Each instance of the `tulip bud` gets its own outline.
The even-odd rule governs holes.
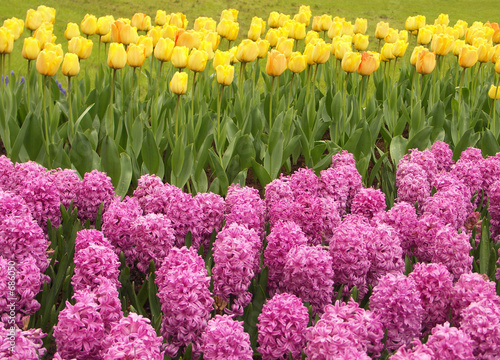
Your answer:
[[[310,18],[307,14],[303,12],[299,12],[298,14],[294,15],[294,20],[302,24],[306,27],[308,27],[309,26]]]
[[[424,46],[416,46],[413,50],[411,55],[410,60],[411,65],[415,66],[418,56],[419,52],[426,48],[422,47]]]
[[[285,15],[287,14],[280,13],[279,16],[279,27],[284,27],[285,23],[290,20],[290,15]]]
[[[321,16],[314,16],[313,19],[312,26],[312,30],[318,32],[322,31],[321,20]]]
[[[88,36],[94,35],[96,33],[97,27],[97,19],[94,15],[86,14],[80,25],[82,33],[86,34]]]
[[[444,56],[448,54],[453,48],[454,42],[454,38],[449,35],[445,34],[436,34],[438,35],[434,35],[431,44],[431,50],[437,55]]]
[[[279,13],[275,11],[274,11],[270,13],[268,19],[268,26],[271,28],[275,28],[279,27]]]
[[[78,24],[70,22],[69,24],[68,22],[66,29],[64,33],[64,35],[67,40],[71,40],[72,38],[80,36],[80,32]]]
[[[116,43],[111,43],[108,52],[107,64],[110,68],[117,69],[122,69],[125,65],[127,61],[127,54],[123,45],[124,44]]]
[[[435,25],[442,24],[440,25],[448,26],[449,22],[449,18],[448,14],[445,14],[441,13],[435,21]]]
[[[458,62],[461,67],[465,68],[469,68],[475,65],[478,60],[478,54],[477,49],[469,45],[466,45],[462,47],[459,57]]]
[[[159,61],[163,62],[170,61],[172,56],[173,51],[175,44],[171,39],[165,38],[160,38],[154,50],[154,55]]]
[[[170,89],[174,94],[181,95],[186,93],[187,92],[188,74],[184,72],[175,72],[170,82]]]
[[[230,64],[232,65],[239,62],[236,56],[238,48],[238,46],[234,46],[230,48],[228,52],[229,52],[230,56]]]
[[[295,73],[299,73],[303,71],[304,71],[307,66],[307,60],[305,55],[303,55],[299,52],[293,52],[288,60],[288,64],[287,66],[289,70]]]
[[[71,39],[68,43],[68,51],[71,53],[75,53],[81,59],[86,59],[90,57],[92,51],[93,43],[91,40],[80,36],[81,37],[75,37]]]
[[[189,50],[187,47],[181,46],[178,46],[174,47],[172,55],[171,60],[172,65],[177,68],[182,68],[180,69],[187,67],[188,60],[189,54]]]
[[[465,45],[465,41],[463,40],[456,40],[454,44],[453,51],[453,55],[458,56],[460,55],[462,49]]]
[[[389,28],[387,34],[384,39],[385,42],[388,43],[395,43],[399,38],[399,32],[396,30],[392,28]]]
[[[138,31],[149,31],[151,28],[151,17],[143,13],[135,13],[132,17],[131,22],[131,26],[136,27]]]
[[[432,30],[430,28],[426,27],[425,28],[421,28],[418,33],[417,40],[418,44],[422,45],[426,45],[430,43],[432,39],[433,34],[434,35]]]
[[[354,34],[354,27],[351,22],[344,21],[343,23],[342,21],[342,35],[353,36]]]
[[[259,49],[259,53],[258,57],[260,58],[264,58],[266,56],[269,49],[270,45],[269,41],[261,39],[260,38],[257,42],[258,47]]]
[[[193,31],[187,31],[183,29],[180,29],[178,33],[177,39],[176,42],[176,46],[184,46],[191,50],[191,49],[196,48],[199,46],[200,40],[194,33]]]
[[[68,77],[72,77],[78,75],[78,74],[80,70],[79,60],[77,55],[72,53],[66,53],[62,64],[62,74]]]
[[[27,12],[25,23],[26,28],[33,31],[34,30],[38,29],[42,23],[43,19],[41,13],[33,9],[29,9]]]
[[[389,31],[389,23],[381,21],[378,24],[377,22],[375,33],[375,37],[378,39],[384,39],[387,35]]]
[[[102,43],[110,43],[111,41],[111,30],[109,33],[100,37]]]
[[[230,85],[233,81],[234,77],[234,66],[232,66],[227,64],[225,65],[219,65],[216,67],[217,81],[220,84],[226,86]]]
[[[313,54],[313,61],[317,64],[323,64],[327,62],[330,56],[331,50],[331,44],[326,43],[323,41],[317,43],[314,47]]]
[[[423,49],[423,50],[419,52],[416,63],[416,71],[421,74],[425,75],[431,73],[434,69],[436,65],[436,61],[434,53],[433,53],[426,49]]]
[[[185,14],[181,13],[171,13],[170,15],[170,19],[169,23],[170,25],[174,25],[179,28],[186,29],[187,27],[188,22],[186,17]]]
[[[265,37],[265,38],[268,42],[269,40],[270,46],[275,47],[277,44],[280,34],[279,30],[275,29],[269,29]]]
[[[253,41],[248,39],[245,39],[239,44],[238,49],[236,56],[239,62],[251,62],[255,60],[259,54],[259,49],[257,44]]]
[[[286,58],[290,57],[291,53],[292,53],[294,44],[294,40],[292,39],[287,39],[282,37],[278,39],[278,42],[276,46],[276,50],[284,54]]]
[[[328,31],[328,37],[331,39],[338,36],[342,36],[342,32],[343,26],[341,22],[337,21],[333,21]]]
[[[221,12],[221,16],[220,20],[222,21],[224,19],[228,19],[228,20],[236,22],[237,20],[238,12],[239,14],[238,10],[234,9],[226,9]]]
[[[64,55],[61,44],[46,43],[44,47],[44,50],[51,51],[55,52],[58,56],[63,57]]]
[[[216,69],[218,65],[230,65],[230,61],[231,55],[229,51],[224,51],[216,50],[214,54],[213,65],[214,69]]]
[[[267,59],[266,68],[266,73],[271,76],[278,76],[282,74],[287,67],[287,61],[285,55],[276,50],[272,50],[268,55]]]
[[[411,31],[418,30],[416,17],[414,16],[409,16],[406,20],[405,24],[405,28],[407,31]]]
[[[392,43],[385,43],[382,47],[382,48],[380,52],[381,57],[381,61],[387,62],[395,58],[393,51],[394,44]]]
[[[191,71],[196,72],[201,72],[205,69],[208,59],[208,54],[204,51],[195,49],[191,53],[188,59],[188,67]]]
[[[365,34],[367,29],[367,19],[363,18],[357,18],[355,22],[353,32],[354,30],[354,34]]]
[[[99,17],[97,21],[96,34],[100,35],[101,36],[107,35],[111,30],[112,17],[110,16],[106,16],[102,17]]]
[[[260,38],[261,31],[262,27],[261,24],[251,24],[247,35],[248,39],[255,41]]]
[[[62,57],[57,55],[57,53],[53,51],[41,50],[37,58],[36,65],[37,71],[41,74],[47,76],[54,76],[59,68],[62,61]]]
[[[335,54],[334,54],[337,60],[343,60],[344,57],[346,53],[352,51],[352,48],[350,43],[343,41],[339,41],[334,44],[335,49]]]
[[[477,49],[478,57],[478,61],[482,63],[485,63],[490,61],[490,57],[492,48],[492,45],[487,43],[480,45]]]
[[[155,18],[155,24],[159,26],[162,26],[166,24],[167,22],[167,16],[166,11],[162,10],[157,10]]]
[[[22,51],[22,55],[25,59],[30,60],[36,60],[41,49],[39,43],[36,39],[32,37],[24,38],[24,42]]]
[[[369,39],[368,35],[364,35],[360,33],[358,33],[353,36],[353,44],[355,49],[359,51],[363,51],[366,50],[369,44]]]
[[[490,60],[494,65],[500,57],[500,45],[494,45],[490,51]]]
[[[158,40],[162,37],[161,34],[161,27],[157,26],[154,26],[156,27],[152,27],[147,33],[147,36],[151,38],[152,42],[153,48],[157,46]]]
[[[343,59],[342,60],[341,64],[342,68],[345,72],[352,73],[357,71],[361,62],[361,54],[357,52],[346,52]]]
[[[488,95],[491,99],[496,100],[500,99],[500,87],[499,87],[492,85],[491,84],[489,91],[488,90]]]
[[[378,60],[373,53],[369,52],[363,52],[361,55],[361,60],[357,70],[358,73],[363,76],[367,76],[371,75],[374,71],[376,71],[379,65]]]
[[[144,62],[146,57],[145,54],[145,49],[144,45],[133,44],[129,44],[127,48],[127,64],[132,67],[140,67],[142,66]]]
[[[409,43],[402,40],[399,40],[394,43],[393,50],[393,54],[396,58],[400,58],[404,56]]]

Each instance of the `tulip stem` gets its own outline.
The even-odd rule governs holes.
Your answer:
[[[269,133],[271,132],[272,126],[272,112],[273,94],[273,90],[275,78],[275,76],[273,76],[272,79],[270,93],[270,97],[269,114]]]
[[[290,83],[290,86],[288,98],[288,103],[290,106],[291,102],[291,98],[293,82],[295,73],[293,71]]]
[[[192,92],[190,117],[191,127],[193,130],[193,134],[194,134],[194,130],[193,128],[194,126],[194,100],[195,96],[196,78],[197,72],[194,72],[193,79]]]
[[[73,114],[72,108],[72,104],[71,83],[71,78],[72,77],[68,76],[68,100],[69,112],[70,132],[70,141],[72,141],[74,134]]]
[[[221,155],[222,151],[220,141],[221,115],[221,104],[223,95],[224,85],[220,84],[219,86],[220,96],[218,97],[217,108],[217,132],[216,145],[216,149],[222,164],[222,157]]]
[[[100,51],[101,45],[101,37],[99,34],[98,39],[99,37],[98,48],[98,65],[100,62],[100,57],[101,49]]]
[[[177,97],[176,105],[175,118],[175,141],[177,144],[178,136],[178,126],[179,128],[178,120],[179,110],[180,98],[180,94],[178,94]]]
[[[114,90],[115,86],[116,76],[117,69],[113,69],[113,74],[111,87],[110,104],[110,109],[108,135],[112,136],[114,139]]]
[[[29,87],[30,70],[31,60],[28,60],[27,74],[25,78],[25,85],[27,93],[27,102],[28,112],[30,108],[30,85]]]
[[[47,118],[46,107],[46,88],[47,76],[43,74],[42,80],[43,78],[42,85],[42,92],[43,110],[45,137],[45,147],[47,159],[47,167],[50,168],[51,161],[50,160],[49,136],[49,130]]]
[[[243,88],[244,84],[245,70],[246,62],[242,62],[240,68],[239,84],[238,84],[240,95],[240,101],[243,97]]]
[[[495,133],[496,125],[496,105],[498,93],[500,85],[500,78],[498,82],[497,81],[497,86],[495,92],[495,96],[493,100],[493,116],[492,123],[490,127],[491,130],[496,139],[497,138],[496,131]]]

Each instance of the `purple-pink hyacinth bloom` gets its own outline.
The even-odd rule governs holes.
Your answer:
[[[469,237],[466,233],[458,233],[457,230],[448,225],[444,225],[438,230],[435,236],[433,255],[431,259],[433,263],[440,263],[444,264],[456,280],[463,274],[472,272],[472,265],[473,257],[468,254],[471,248]]]
[[[8,360],[36,360],[40,359],[45,355],[47,351],[43,346],[42,338],[46,336],[40,329],[34,329],[22,330],[16,327],[15,328],[15,337],[12,331],[10,325],[6,326],[0,322],[0,358]],[[12,351],[10,342],[12,337],[14,338],[15,346],[15,350]]]
[[[217,360],[221,359],[236,360],[253,360],[253,352],[250,343],[250,337],[248,333],[244,332],[243,322],[234,320],[228,315],[216,315],[215,318],[211,319],[202,335],[202,344],[203,358],[206,360]]]
[[[460,329],[454,327],[450,327],[450,324],[447,322],[442,325],[438,325],[432,329],[432,333],[429,337],[428,340],[424,346],[431,350],[433,353],[433,359],[438,360],[454,360],[458,359],[463,360],[474,360],[473,351],[473,343],[469,335]]]
[[[193,224],[192,230],[193,238],[193,245],[197,250],[202,244],[205,251],[208,251],[210,244],[212,234],[214,231],[219,232],[221,228],[224,218],[225,202],[224,198],[217,194],[213,193],[197,193],[194,198],[194,203],[198,214],[197,223]]]
[[[68,210],[71,203],[75,201],[75,190],[79,185],[81,181],[77,174],[76,170],[68,169],[57,169],[49,171],[49,175],[50,179],[58,190],[61,203]]]
[[[436,163],[437,170],[447,172],[451,170],[451,166],[454,164],[453,157],[453,152],[447,143],[438,140],[431,146],[430,151],[434,156]]]
[[[261,355],[263,360],[272,360],[287,357],[290,351],[293,359],[301,359],[302,350],[305,346],[306,339],[305,335],[309,319],[308,309],[304,306],[301,300],[293,295],[284,293],[276,295],[264,305],[261,312],[258,317],[258,341],[259,345],[258,350]]]
[[[161,213],[163,210],[163,201],[161,196],[161,192],[164,185],[160,177],[156,175],[145,174],[141,176],[138,180],[138,184],[136,188],[133,193],[134,197],[137,199],[140,206],[145,214],[154,213]]]
[[[386,206],[385,199],[385,195],[380,189],[368,188],[362,188],[355,196],[352,202],[351,209],[351,213],[356,215],[360,215],[365,217],[371,220],[377,213],[385,211]]]
[[[225,200],[226,204],[225,219],[226,226],[233,224],[244,225],[250,229],[254,229],[259,236],[263,237],[265,230],[264,231],[265,217],[265,202],[260,197],[257,189],[245,186],[242,189],[239,184],[233,184],[228,188],[227,195]]]
[[[114,197],[114,188],[111,182],[111,178],[104,173],[93,169],[91,172],[85,174],[83,179],[79,184],[75,190],[75,200],[74,204],[78,210],[78,215],[82,222],[89,220],[92,224],[95,223],[99,208],[103,203],[103,212],[106,211],[107,207]]]

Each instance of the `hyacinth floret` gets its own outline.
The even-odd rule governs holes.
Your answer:
[[[450,300],[453,286],[453,279],[451,274],[443,264],[425,263],[415,263],[412,273],[407,276],[414,281],[420,296],[422,306],[424,310],[424,316],[422,324],[423,328],[426,333],[432,329],[438,324],[443,324],[448,318],[450,312],[451,306]]]
[[[290,351],[293,359],[301,359],[302,350],[305,346],[306,339],[305,335],[309,319],[308,309],[303,304],[301,300],[292,294],[282,293],[275,296],[264,304],[262,311],[258,317],[258,341],[259,345],[258,350],[261,355],[263,360],[269,360],[287,357]]]
[[[163,315],[161,329],[161,333],[167,344],[165,351],[168,356],[174,357],[191,343],[194,354],[200,354],[200,336],[205,329],[209,320],[213,302],[209,289],[210,281],[203,259],[191,248],[181,247],[183,248],[172,248],[159,269],[155,281],[158,287],[158,297],[160,301]]]
[[[379,318],[387,332],[386,348],[392,351],[397,349],[401,346],[408,346],[413,338],[419,336],[421,332],[424,310],[421,304],[420,294],[414,281],[403,275],[388,274],[379,279],[378,285],[373,288],[373,292],[370,298],[370,308]]]
[[[493,182],[489,188],[487,193],[489,201],[489,205],[488,210],[491,218],[490,223],[491,224],[490,229],[493,239],[494,237],[498,243],[498,237],[500,234],[500,180],[496,180],[498,181]]]
[[[205,330],[202,335],[202,344],[203,358],[206,360],[217,360],[221,359],[236,360],[253,360],[253,352],[250,343],[250,337],[248,333],[244,332],[243,322],[234,320],[228,315],[217,315],[209,321]]]
[[[202,244],[205,250],[208,250],[212,234],[214,231],[219,232],[224,220],[225,202],[224,198],[217,194],[209,192],[210,193],[197,193],[194,198],[194,204],[197,210],[198,218],[196,223],[193,223],[192,229],[193,239],[193,245],[197,250]]]
[[[22,163],[15,163],[13,171],[10,175],[9,183],[6,186],[5,190],[10,191],[17,193],[24,187],[26,183],[29,183],[39,176],[44,177],[48,176],[47,169],[41,165],[33,161],[29,161]]]
[[[460,329],[455,327],[451,327],[449,323],[447,321],[442,325],[438,325],[432,329],[432,333],[429,337],[428,340],[424,346],[431,350],[434,354],[433,359],[438,360],[453,360],[457,359],[464,360],[474,360],[473,349],[473,342],[469,335]]]
[[[270,210],[274,203],[281,201],[292,202],[294,197],[292,190],[290,186],[290,177],[281,174],[279,178],[272,181],[266,185],[265,190],[266,220],[269,220],[269,214]]]
[[[50,170],[49,175],[50,179],[58,190],[61,203],[68,211],[72,201],[75,202],[75,191],[81,181],[76,171],[71,169],[62,169],[58,168],[60,169]]]
[[[96,170],[93,170],[85,174],[83,180],[80,182],[75,190],[75,200],[74,204],[78,210],[78,215],[82,222],[89,220],[92,224],[95,223],[99,208],[103,203],[103,212],[105,212],[109,204],[114,199],[114,188],[111,182],[111,178],[104,173]]]
[[[283,270],[284,275],[283,282],[285,291],[294,295],[311,304],[314,313],[319,314],[323,312],[324,306],[332,302],[333,292],[333,283],[334,273],[332,265],[332,258],[329,253],[320,246],[315,246],[301,245],[293,248],[288,252]]]
[[[4,155],[0,155],[0,190],[6,191],[10,189],[11,187],[12,175],[14,171],[14,166],[12,162],[9,158]]]
[[[480,164],[480,169],[483,180],[482,189],[487,192],[489,191],[491,185],[500,178],[500,153],[498,153],[494,156],[490,156],[483,160]]]
[[[355,196],[352,202],[351,210],[351,214],[360,215],[365,217],[371,220],[377,213],[385,211],[386,206],[384,193],[380,189],[368,188],[362,188]]]
[[[470,204],[470,202],[464,198],[464,194],[456,187],[451,187],[445,190],[439,190],[432,196],[427,198],[423,204],[422,208],[423,214],[432,214],[439,218],[443,224],[449,225],[456,229],[462,228],[469,213],[470,206],[467,205],[466,201]]]
[[[137,199],[140,206],[144,213],[144,214],[155,213],[161,213],[163,210],[163,200],[161,195],[162,191],[164,185],[160,177],[156,175],[144,174],[138,180],[138,184],[136,188],[133,193],[134,197]]]
[[[468,188],[472,195],[481,190],[483,185],[483,179],[482,170],[484,159],[480,149],[472,148],[469,147],[461,153],[461,155],[457,162],[452,166],[451,174],[455,176],[463,182]]]
[[[39,360],[45,355],[47,351],[43,346],[43,342],[42,339],[47,335],[40,329],[34,329],[22,330],[16,327],[15,330],[15,350],[11,352],[10,345],[10,340],[12,335],[11,326],[9,325],[6,326],[0,322],[0,359],[19,360]]]
[[[103,214],[102,219],[102,231],[111,244],[118,256],[123,250],[128,265],[130,266],[134,263],[135,257],[134,243],[131,238],[132,232],[132,225],[137,218],[142,215],[142,211],[136,198],[127,196],[121,202],[118,197],[113,200],[107,209]]]
[[[91,244],[98,245],[110,248],[112,247],[108,239],[104,236],[103,232],[95,229],[82,229],[77,232],[75,240],[75,254],[87,247]]]
[[[429,149],[425,149],[421,151],[416,148],[408,150],[408,154],[404,155],[402,159],[399,161],[398,165],[397,178],[400,173],[400,170],[404,172],[403,168],[409,164],[416,164],[420,166],[424,172],[426,176],[429,183],[431,183],[432,180],[438,172],[438,168],[436,160],[434,154]]]
[[[20,196],[13,193],[0,190],[0,221],[6,217],[13,215],[14,216],[24,216],[32,218],[31,212],[24,199]]]
[[[112,328],[107,337],[107,347],[103,352],[102,356],[103,360],[126,360],[130,359],[141,360],[164,360],[164,354],[161,350],[162,342],[162,338],[156,335],[154,328],[150,325],[150,320],[131,311],[128,316],[121,318],[119,322]]]
[[[292,174],[291,173],[289,184],[293,194],[294,198],[304,194],[308,194],[317,196],[319,191],[320,184],[319,179],[316,175],[313,169],[312,169],[306,167],[298,169]]]
[[[438,231],[440,231],[444,225],[439,218],[431,214],[425,214],[419,218],[417,225],[415,228],[415,237],[414,248],[412,248],[410,254],[415,257],[421,262],[431,262],[436,248],[435,244]]]
[[[264,266],[268,266],[268,280],[267,285],[269,293],[272,297],[277,289],[279,292],[283,291],[283,283],[282,283],[284,275],[283,268],[285,264],[286,256],[290,250],[293,247],[307,244],[307,240],[301,228],[295,222],[289,222],[279,221],[271,230],[270,234],[266,237],[267,245],[264,251]]]
[[[137,268],[144,273],[148,273],[149,265],[151,261],[155,262],[156,267],[160,266],[163,260],[168,254],[170,250],[175,244],[175,239],[174,230],[171,222],[168,217],[162,214],[148,214],[143,216],[138,216],[131,225],[130,232],[130,240],[135,246],[134,254],[137,261]]]
[[[420,207],[428,196],[429,197],[431,193],[431,187],[425,170],[419,164],[407,162],[402,164],[398,165],[398,171],[396,177],[397,195],[398,193],[397,201],[400,202],[404,201],[413,204],[417,201]]]
[[[431,146],[430,151],[434,156],[435,162],[436,160],[436,165],[438,172],[448,172],[451,170],[451,166],[454,164],[453,157],[453,152],[450,148],[448,144],[442,141],[438,140]]]
[[[225,212],[226,216],[226,226],[233,224],[244,225],[251,229],[255,230],[259,236],[263,237],[265,231],[264,227],[265,223],[265,202],[260,197],[257,189],[246,186],[241,188],[239,184],[233,184],[228,189],[226,199],[226,208]]]

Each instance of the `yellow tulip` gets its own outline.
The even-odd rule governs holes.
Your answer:
[[[287,66],[289,70],[295,73],[299,73],[303,71],[304,71],[307,66],[307,61],[306,56],[302,54],[299,52],[293,52],[288,60],[288,62]]]
[[[96,34],[100,35],[101,36],[107,35],[111,30],[111,24],[113,21],[113,17],[111,16],[102,16],[104,17],[99,17],[97,21]]]
[[[0,27],[0,53],[3,54],[11,53],[13,49],[14,37],[8,28],[4,26]]]
[[[122,69],[125,65],[127,61],[127,54],[123,44],[114,42],[110,44],[108,52],[107,64],[110,68],[117,69]]]
[[[393,50],[394,44],[392,43],[385,43],[382,47],[381,51],[380,52],[381,57],[381,61],[387,62],[394,59],[395,57],[394,53],[393,55]]]
[[[57,55],[63,57],[64,55],[61,44],[46,43],[44,47],[44,50],[51,51],[55,52]]]
[[[270,46],[270,42],[264,39],[260,39],[257,41],[257,45],[259,49],[259,53],[258,57],[260,58],[264,58],[266,56]]]
[[[416,63],[416,71],[421,74],[425,75],[431,73],[434,69],[436,65],[436,63],[435,54],[426,49],[424,49],[418,53],[418,55]]]
[[[396,30],[392,28],[389,28],[387,34],[384,39],[385,42],[388,43],[395,43],[399,38],[399,32]]]
[[[478,57],[478,61],[482,63],[485,63],[490,61],[490,57],[492,48],[492,45],[488,43],[487,43],[480,45],[477,49]]]
[[[231,84],[233,82],[234,78],[234,66],[227,64],[225,65],[218,65],[216,68],[217,82],[222,85],[227,86]]]
[[[419,52],[425,49],[423,46],[416,46],[413,50],[411,55],[410,60],[411,65],[415,66],[418,56]]]
[[[286,58],[290,57],[291,54],[293,50],[294,44],[294,40],[292,39],[287,39],[282,37],[278,39],[278,42],[276,46],[276,50],[284,54]]]
[[[305,25],[305,27],[309,26],[310,18],[305,12],[299,12],[298,14],[294,15],[294,20],[304,25]]]
[[[208,60],[212,60],[214,57],[214,52],[212,48],[212,44],[210,42],[206,41],[202,41],[198,50],[200,50],[204,51],[207,55]]]
[[[314,16],[313,19],[312,26],[312,30],[318,32],[322,31],[321,18],[321,16]]]
[[[86,14],[80,25],[82,33],[86,34],[88,36],[94,35],[96,33],[97,27],[97,19],[94,15],[88,14]]]
[[[221,16],[220,20],[227,19],[236,22],[237,20],[238,15],[239,11],[235,9],[226,9],[221,12]]]
[[[46,43],[49,42],[55,43],[56,39],[56,38],[52,32],[53,31],[46,30],[41,27],[35,31],[34,36],[38,41],[42,49]]]
[[[456,40],[454,44],[453,51],[453,55],[458,56],[460,55],[462,49],[465,45],[465,40]]]
[[[493,64],[495,64],[500,57],[500,45],[496,45],[492,47],[490,51],[490,59]]]
[[[409,44],[408,42],[401,40],[399,40],[395,42],[393,48],[393,53],[396,58],[400,58],[404,56],[407,48]]]
[[[315,45],[312,44],[312,43],[308,43],[310,44],[307,44],[304,50],[304,56],[306,57],[306,61],[308,65],[314,65],[315,63],[313,54],[314,52]]]
[[[155,20],[155,24],[159,26],[162,26],[166,24],[168,19],[167,20],[167,16],[166,11],[158,9],[156,13]]]
[[[218,33],[213,31],[210,31],[206,33],[205,37],[205,41],[206,41],[210,42],[212,46],[212,50],[215,51],[218,47],[220,43],[221,38],[219,34]]]
[[[90,56],[92,51],[93,43],[91,40],[80,36],[81,37],[75,37],[71,39],[68,43],[68,51],[71,53],[75,53],[81,59],[86,59]]]
[[[257,43],[249,39],[244,39],[238,46],[238,48],[236,56],[239,62],[251,62],[257,59],[257,57],[259,54],[259,49]]]
[[[496,73],[500,74],[500,59],[495,63],[495,68],[494,66]]]
[[[154,27],[153,27],[147,32],[147,36],[151,38],[152,40],[153,48],[156,47],[157,44],[159,40],[162,36],[161,31],[161,27],[157,26]]]
[[[37,71],[41,74],[47,76],[54,76],[59,68],[63,59],[62,57],[57,55],[57,53],[52,51],[42,50],[39,54],[37,58],[36,65]]]
[[[145,54],[145,48],[143,45],[133,44],[129,44],[126,51],[127,55],[127,64],[132,67],[141,67],[144,63],[146,57]]]
[[[408,42],[408,31],[404,30],[401,30],[399,33],[398,40],[403,40],[404,42]]]
[[[426,45],[430,43],[434,34],[433,33],[432,29],[431,29],[428,27],[423,27],[425,28],[421,28],[418,32],[417,40],[418,44],[422,45]]]
[[[357,71],[361,62],[361,54],[357,52],[346,52],[343,59],[342,60],[341,64],[342,68],[345,72],[352,73]]]
[[[489,91],[488,90],[488,95],[491,99],[496,100],[500,99],[500,86],[498,89],[497,86],[491,85]]]
[[[306,28],[305,24],[297,22],[294,22],[293,27],[293,31],[291,35],[290,36],[295,40],[301,40],[305,38],[306,36]]]
[[[363,51],[367,49],[369,44],[369,37],[368,35],[364,35],[360,33],[358,33],[353,36],[353,44],[355,49],[359,51]]]
[[[131,26],[136,27],[138,31],[149,31],[151,28],[151,17],[143,13],[136,13],[132,16],[131,21]]]
[[[192,31],[187,31],[183,29],[180,29],[178,33],[177,39],[176,42],[176,46],[184,46],[191,50],[191,49],[196,48],[199,46],[200,40]]]
[[[276,50],[272,50],[268,55],[267,59],[266,68],[266,72],[269,76],[273,76],[273,77],[281,75],[287,67],[287,61],[285,55]]]
[[[478,54],[477,49],[469,45],[464,45],[461,50],[458,61],[459,65],[464,68],[469,68],[473,66],[477,63],[478,59]]]
[[[269,14],[268,21],[268,26],[271,28],[275,28],[279,27],[279,13],[275,11],[273,11]]]
[[[441,33],[443,34],[438,34],[433,36],[431,44],[431,51],[432,51],[437,55],[444,56],[448,54],[453,48],[454,44],[454,39],[452,36],[445,34]]]
[[[219,65],[230,65],[231,55],[229,51],[226,51],[216,50],[214,54],[213,62],[213,66],[215,70]]]
[[[238,48],[238,46],[234,46],[230,48],[228,52],[229,52],[230,56],[230,64],[232,65],[239,62],[236,56]]]
[[[175,41],[177,37],[177,32],[178,34],[179,30],[176,26],[172,25],[164,25],[162,29],[162,36],[163,38],[167,38],[172,40]]]
[[[450,15],[441,13],[435,21],[435,25],[439,25],[437,24],[448,26],[449,22],[449,16]]]
[[[316,64],[323,64],[327,62],[330,56],[331,52],[331,44],[321,41],[316,44],[313,51],[313,59]]]
[[[389,31],[389,23],[387,22],[379,21],[381,22],[377,23],[375,33],[375,37],[378,39],[384,39],[387,35]]]
[[[68,40],[70,40],[75,37],[79,37],[80,36],[80,32],[78,24],[70,22],[69,24],[68,22],[66,29],[64,33],[65,38]]]
[[[343,23],[342,21],[342,35],[344,35],[353,36],[354,32],[354,27],[351,22],[344,21]]]
[[[163,62],[170,61],[172,56],[173,51],[175,44],[171,39],[165,38],[160,38],[154,50],[154,55],[159,61]]]
[[[312,16],[312,12],[310,6],[308,5],[301,5],[299,8],[299,12],[304,13],[310,18]]]
[[[27,12],[25,23],[26,28],[33,31],[34,30],[38,29],[42,23],[43,19],[42,14],[39,12],[33,9],[28,9]]]
[[[179,12],[177,13],[171,13],[170,16],[169,24],[172,25],[174,25],[179,28],[186,29],[188,24],[188,21],[185,15],[185,14]]]
[[[239,24],[233,21],[225,19],[224,19],[218,24],[217,29],[217,31],[220,36],[225,38],[229,40],[230,41],[234,41],[236,38],[238,34],[239,30]]]
[[[247,35],[248,39],[255,41],[260,38],[261,31],[262,27],[261,24],[251,24]]]
[[[466,21],[462,20],[458,20],[454,27],[456,29],[459,31],[459,38],[463,38],[465,35],[466,31],[468,27],[468,23]]]
[[[43,23],[44,22],[48,22],[52,24],[56,23],[55,22],[56,11],[54,8],[45,6],[46,5],[42,5],[38,6],[37,10],[42,16]]]
[[[174,94],[181,95],[186,93],[187,92],[188,74],[185,72],[175,72],[170,82],[170,89]]]
[[[111,33],[112,41],[121,43],[125,45],[132,43],[137,43],[138,39],[137,29],[129,24],[121,20],[117,20],[111,24]]]
[[[189,54],[189,50],[187,47],[181,46],[178,46],[174,47],[172,55],[171,60],[172,65],[177,68],[182,68],[180,69],[187,67],[188,60]]]
[[[265,38],[268,42],[269,40],[270,46],[275,47],[277,43],[280,36],[280,34],[279,30],[275,29],[269,29],[265,37]]]
[[[201,72],[205,69],[208,59],[208,55],[205,51],[201,50],[194,49],[191,53],[188,59],[188,67],[191,71],[196,72]]]
[[[346,53],[352,51],[351,43],[343,41],[339,41],[334,44],[335,51],[334,55],[337,60],[343,60],[344,57]]]
[[[110,43],[112,39],[111,36],[111,30],[108,34],[101,36],[100,37],[102,43]]]
[[[368,76],[370,75],[378,69],[379,65],[379,61],[375,55],[371,52],[363,52],[361,55],[361,59],[357,71],[360,75],[364,76]]]
[[[405,24],[405,28],[407,31],[411,31],[418,30],[416,16],[410,16],[406,19]]]
[[[418,30],[425,26],[426,24],[426,17],[422,15],[418,15],[416,16],[417,30]]]
[[[337,21],[333,21],[328,31],[328,34],[327,34],[330,39],[333,39],[334,37],[341,36],[342,34],[342,29],[343,27],[342,22]]]
[[[79,60],[77,55],[72,53],[66,53],[64,57],[64,59],[62,63],[62,74],[68,77],[72,77],[78,75],[80,68]]]
[[[260,29],[260,34],[256,37],[259,37],[265,33],[266,29],[266,22],[261,18],[256,16],[254,17],[253,17],[251,22],[251,26],[255,26]]]
[[[355,21],[354,27],[353,32],[354,30],[354,34],[365,34],[367,30],[367,19],[363,18],[357,18]]]
[[[153,51],[153,40],[151,37],[147,36],[141,35],[138,40],[137,45],[141,45],[144,46],[145,57],[147,58],[152,55]]]
[[[24,42],[22,51],[22,55],[25,59],[30,60],[36,60],[41,49],[39,43],[36,39],[32,37],[24,38]]]
[[[306,34],[305,43],[306,44],[310,43],[314,39],[319,39],[319,33],[315,31],[311,30]]]
[[[22,35],[24,28],[24,21],[20,19],[14,17],[9,19],[4,20],[3,26],[9,29],[14,38],[14,42],[15,41]]]
[[[290,20],[290,15],[285,14],[281,13],[280,12],[278,23],[279,23],[279,27],[284,27],[284,24],[288,21]]]
[[[321,17],[321,31],[328,31],[333,21],[332,16],[327,14],[323,14]]]

